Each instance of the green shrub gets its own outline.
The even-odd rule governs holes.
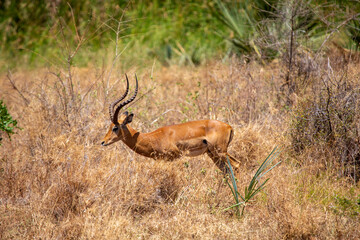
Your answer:
[[[2,132],[5,132],[9,138],[10,140],[11,136],[11,135],[15,133],[14,130],[15,128],[20,129],[17,125],[17,121],[13,119],[11,115],[9,114],[5,104],[4,105],[3,100],[0,100],[0,131],[1,129],[0,136],[0,145],[1,147],[2,136]]]

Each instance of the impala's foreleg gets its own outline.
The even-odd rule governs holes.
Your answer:
[[[208,151],[207,153],[208,155],[213,161],[216,165],[224,174],[227,173],[226,162],[227,161],[224,161],[220,155],[212,151]]]
[[[240,161],[229,154],[227,152],[226,156],[229,157],[230,163],[233,168],[235,168],[235,170],[238,170],[240,167],[241,162]]]
[[[226,152],[226,150],[221,151],[221,149],[217,149],[212,145],[209,142],[208,145],[208,149],[207,153],[208,155],[213,161],[216,165],[224,174],[228,172],[227,167],[227,158],[229,158],[230,163],[235,172],[237,172],[240,166],[240,161],[239,161],[235,158]]]

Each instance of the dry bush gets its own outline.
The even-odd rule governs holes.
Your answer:
[[[232,143],[231,152],[233,152],[234,156],[242,162],[245,172],[247,168],[248,169],[254,169],[258,167],[260,163],[264,160],[271,151],[273,146],[281,142],[273,142],[273,136],[270,134],[266,136],[264,132],[264,125],[256,124],[250,124],[240,129],[236,129],[236,134],[234,139]]]
[[[351,177],[356,183],[359,179],[360,175],[360,127],[359,123],[360,119],[360,113],[359,108],[360,104],[359,79],[357,74],[351,74],[344,68],[340,71],[334,72],[328,61],[327,71],[324,75],[314,80],[313,89],[310,96],[305,96],[297,106],[294,112],[294,117],[291,124],[290,135],[293,149],[297,153],[305,153],[311,155],[310,157],[305,157],[304,165],[311,161],[320,166],[337,169],[339,176],[345,175]]]
[[[1,149],[0,174],[0,239],[42,238],[47,239],[234,239],[245,238],[255,239],[308,238],[355,238],[359,236],[358,219],[350,214],[350,208],[342,209],[334,196],[353,200],[359,192],[358,187],[349,192],[350,186],[344,181],[335,181],[327,175],[309,175],[306,166],[300,168],[287,161],[269,173],[269,184],[247,208],[245,218],[237,219],[232,211],[221,211],[233,203],[231,192],[224,183],[222,175],[206,155],[194,158],[185,158],[172,162],[150,160],[135,154],[120,142],[105,148],[99,144],[109,124],[108,103],[125,89],[123,78],[113,76],[109,79],[111,88],[104,84],[104,69],[72,69],[75,99],[70,97],[58,87],[59,78],[47,70],[13,73],[13,81],[29,102],[28,106],[3,75],[0,79],[0,91],[12,115],[23,129],[13,136],[12,141],[5,140]],[[252,177],[257,166],[275,145],[287,146],[288,141],[285,135],[287,119],[278,100],[281,68],[275,64],[264,67],[254,64],[242,64],[234,60],[227,64],[216,62],[196,68],[174,66],[157,70],[151,79],[148,72],[138,73],[141,95],[156,87],[128,109],[136,114],[132,126],[147,133],[160,126],[189,120],[209,118],[223,120],[234,127],[235,135],[229,151],[244,162],[238,177],[240,193]],[[134,74],[130,69],[129,76]]]

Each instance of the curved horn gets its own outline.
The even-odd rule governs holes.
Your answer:
[[[109,112],[111,121],[113,120],[113,116],[114,110],[115,105],[119,103],[121,101],[127,96],[129,88],[129,81],[127,76],[125,73],[127,83],[126,90],[124,94],[118,99],[113,102],[109,107]]]
[[[113,116],[112,122],[115,124],[118,124],[118,116],[119,112],[121,109],[122,108],[133,101],[135,98],[137,94],[138,90],[138,82],[136,74],[135,73],[136,85],[136,86],[134,94],[131,98],[126,101],[122,103],[117,107]]]

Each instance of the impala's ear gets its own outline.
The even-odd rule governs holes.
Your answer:
[[[131,123],[133,119],[134,114],[133,113],[129,113],[131,114],[128,114],[123,123],[123,125],[125,125]]]

